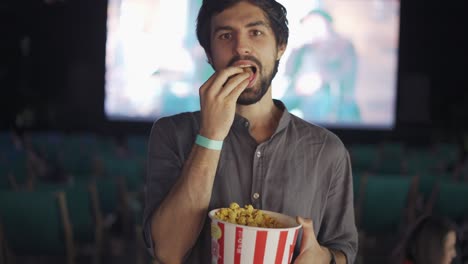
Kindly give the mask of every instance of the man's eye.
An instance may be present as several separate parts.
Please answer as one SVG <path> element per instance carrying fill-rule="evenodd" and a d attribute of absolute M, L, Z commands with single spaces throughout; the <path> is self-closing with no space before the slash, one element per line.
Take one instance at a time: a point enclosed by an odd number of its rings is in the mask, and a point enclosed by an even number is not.
<path fill-rule="evenodd" d="M 258 30 L 253 30 L 252 33 L 252 35 L 257 36 L 259 36 L 263 34 L 264 33 Z"/>
<path fill-rule="evenodd" d="M 219 38 L 223 40 L 228 40 L 232 38 L 232 34 L 230 33 L 224 33 L 220 35 Z"/>

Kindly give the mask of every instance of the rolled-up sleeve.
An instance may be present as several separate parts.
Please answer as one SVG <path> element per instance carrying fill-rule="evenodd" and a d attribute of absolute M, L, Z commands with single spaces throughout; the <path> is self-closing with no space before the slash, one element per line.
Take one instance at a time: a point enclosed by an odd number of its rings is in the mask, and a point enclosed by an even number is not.
<path fill-rule="evenodd" d="M 153 214 L 167 195 L 179 176 L 182 169 L 182 160 L 180 148 L 177 148 L 176 136 L 169 132 L 175 130 L 174 124 L 168 119 L 163 118 L 154 123 L 149 139 L 148 147 L 147 168 L 145 192 L 145 206 L 143 214 L 143 236 L 146 248 L 154 258 L 154 244 L 152 240 L 151 229 L 151 220 Z"/>
<path fill-rule="evenodd" d="M 339 154 L 333 167 L 333 176 L 328 194 L 327 204 L 318 236 L 321 245 L 331 249 L 342 251 L 347 256 L 347 263 L 354 263 L 358 247 L 358 235 L 355 223 L 353 196 L 353 187 L 351 163 L 347 150 L 343 147 L 342 151 Z"/>

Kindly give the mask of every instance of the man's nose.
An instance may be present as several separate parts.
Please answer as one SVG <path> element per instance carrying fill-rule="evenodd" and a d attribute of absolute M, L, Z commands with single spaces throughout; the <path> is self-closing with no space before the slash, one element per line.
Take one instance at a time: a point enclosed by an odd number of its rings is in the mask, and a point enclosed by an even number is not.
<path fill-rule="evenodd" d="M 247 36 L 237 35 L 235 42 L 234 50 L 236 54 L 237 55 L 241 55 L 239 56 L 250 54 L 251 52 L 251 46 Z"/>

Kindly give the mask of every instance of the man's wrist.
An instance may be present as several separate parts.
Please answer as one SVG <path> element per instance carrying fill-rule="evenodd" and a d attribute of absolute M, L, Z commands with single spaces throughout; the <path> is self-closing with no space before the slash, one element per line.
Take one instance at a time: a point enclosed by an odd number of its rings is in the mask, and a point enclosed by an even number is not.
<path fill-rule="evenodd" d="M 223 141 L 209 139 L 209 138 L 202 136 L 199 133 L 196 137 L 195 143 L 198 145 L 208 149 L 215 150 L 220 150 L 222 149 Z"/>

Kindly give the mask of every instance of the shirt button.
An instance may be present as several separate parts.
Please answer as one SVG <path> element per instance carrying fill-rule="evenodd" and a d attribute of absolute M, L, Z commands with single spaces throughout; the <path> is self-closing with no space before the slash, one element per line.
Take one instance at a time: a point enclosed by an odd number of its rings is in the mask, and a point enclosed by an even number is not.
<path fill-rule="evenodd" d="M 260 196 L 260 194 L 258 193 L 254 193 L 253 196 L 254 199 L 258 199 Z"/>
<path fill-rule="evenodd" d="M 259 151 L 257 151 L 256 155 L 259 159 L 261 156 L 261 152 Z"/>
<path fill-rule="evenodd" d="M 249 122 L 247 121 L 245 121 L 244 126 L 247 128 L 249 126 Z"/>

